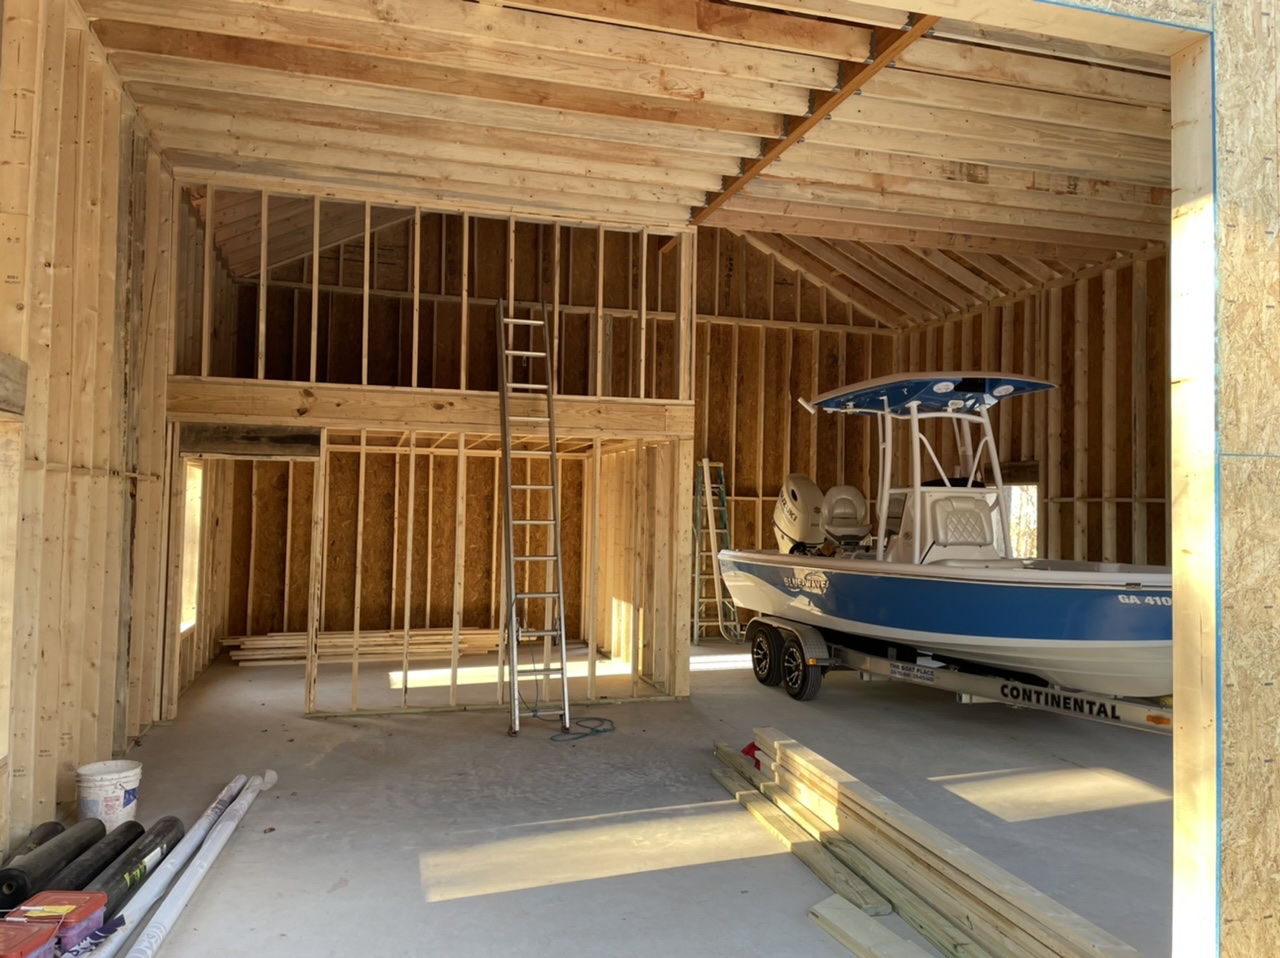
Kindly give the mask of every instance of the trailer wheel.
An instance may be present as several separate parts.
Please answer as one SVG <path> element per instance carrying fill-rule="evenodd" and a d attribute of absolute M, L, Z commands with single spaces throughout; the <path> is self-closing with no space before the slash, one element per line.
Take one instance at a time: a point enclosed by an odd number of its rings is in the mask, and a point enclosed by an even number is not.
<path fill-rule="evenodd" d="M 767 623 L 754 620 L 747 626 L 747 640 L 750 645 L 753 671 L 757 681 L 766 686 L 776 686 L 782 682 L 782 643 L 781 636 L 777 629 Z"/>
<path fill-rule="evenodd" d="M 799 701 L 810 701 L 817 696 L 822 680 L 822 667 L 818 665 L 810 665 L 801 642 L 793 636 L 784 643 L 782 654 L 782 680 L 787 693 L 793 698 Z"/>

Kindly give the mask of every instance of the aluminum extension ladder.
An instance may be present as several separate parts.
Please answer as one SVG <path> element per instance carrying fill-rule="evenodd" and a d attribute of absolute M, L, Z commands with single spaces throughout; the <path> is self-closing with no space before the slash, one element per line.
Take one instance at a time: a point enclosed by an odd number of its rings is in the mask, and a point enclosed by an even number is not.
<path fill-rule="evenodd" d="M 731 543 L 723 464 L 704 459 L 695 473 L 695 490 L 694 569 L 695 577 L 694 644 L 717 633 L 730 641 L 741 641 L 737 608 L 722 582 L 718 554 L 720 550 L 731 548 Z"/>
<path fill-rule="evenodd" d="M 570 726 L 556 433 L 554 421 L 552 345 L 544 311 L 539 319 L 507 317 L 503 302 L 497 307 L 500 406 L 504 503 L 505 583 L 504 639 L 499 648 L 509 690 L 511 712 L 510 735 L 518 735 L 522 715 L 541 718 L 559 717 L 562 730 Z M 522 474 L 513 478 L 513 459 L 524 463 Z"/>

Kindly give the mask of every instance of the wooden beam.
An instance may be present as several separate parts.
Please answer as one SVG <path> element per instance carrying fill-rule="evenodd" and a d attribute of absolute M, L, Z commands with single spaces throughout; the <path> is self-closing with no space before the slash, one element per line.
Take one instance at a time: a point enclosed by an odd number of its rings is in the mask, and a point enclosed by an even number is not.
<path fill-rule="evenodd" d="M 779 138 L 764 145 L 759 158 L 748 164 L 741 174 L 727 182 L 702 208 L 694 211 L 690 221 L 692 225 L 702 224 L 716 211 L 789 149 L 796 144 L 881 71 L 893 63 L 902 52 L 933 28 L 940 18 L 912 14 L 904 30 L 878 28 L 874 31 L 871 48 L 873 58 L 868 62 L 843 64 L 840 78 L 835 89 L 815 96 L 805 116 L 791 116 L 786 124 L 787 132 Z M 664 251 L 674 244 L 669 242 Z"/>
<path fill-rule="evenodd" d="M 624 0 L 503 0 L 506 6 L 593 21 L 753 47 L 848 61 L 866 58 L 869 48 L 870 31 L 852 26 L 829 24 L 762 10 L 747 10 L 708 0 L 653 0 L 640 4 Z"/>
<path fill-rule="evenodd" d="M 294 426 L 304 420 L 309 426 L 429 431 L 454 433 L 459 431 L 492 436 L 499 433 L 498 404 L 496 394 L 331 384 L 304 385 L 266 381 L 223 379 L 206 381 L 185 377 L 170 377 L 168 411 L 173 421 L 266 426 Z M 662 400 L 557 396 L 557 438 L 683 438 L 692 437 L 693 403 Z M 513 413 L 532 412 L 536 401 L 512 405 Z"/>
<path fill-rule="evenodd" d="M 322 431 L 319 427 L 303 426 L 254 426 L 220 423 L 185 422 L 180 427 L 180 453 L 185 456 L 218 457 L 241 459 L 317 459 L 320 453 Z"/>

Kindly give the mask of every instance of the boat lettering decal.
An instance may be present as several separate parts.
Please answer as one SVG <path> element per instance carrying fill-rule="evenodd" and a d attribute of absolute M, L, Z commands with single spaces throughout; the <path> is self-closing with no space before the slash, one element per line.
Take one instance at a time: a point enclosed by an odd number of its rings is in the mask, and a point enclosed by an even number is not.
<path fill-rule="evenodd" d="M 890 673 L 892 677 L 911 681 L 933 684 L 935 676 L 933 668 L 924 667 L 909 663 L 895 662 L 890 663 Z"/>
<path fill-rule="evenodd" d="M 1128 605 L 1171 606 L 1172 600 L 1170 596 L 1154 595 L 1141 596 L 1121 593 L 1117 597 L 1120 603 Z"/>
<path fill-rule="evenodd" d="M 1096 700 L 1081 696 L 1047 689 L 1040 689 L 1005 683 L 1000 686 L 1000 693 L 1003 698 L 1012 702 L 1021 702 L 1068 713 L 1086 715 L 1090 717 L 1122 721 L 1114 703 Z"/>
<path fill-rule="evenodd" d="M 802 576 L 784 576 L 783 580 L 786 587 L 817 595 L 825 595 L 829 588 L 830 583 L 825 573 L 821 571 L 811 571 Z"/>

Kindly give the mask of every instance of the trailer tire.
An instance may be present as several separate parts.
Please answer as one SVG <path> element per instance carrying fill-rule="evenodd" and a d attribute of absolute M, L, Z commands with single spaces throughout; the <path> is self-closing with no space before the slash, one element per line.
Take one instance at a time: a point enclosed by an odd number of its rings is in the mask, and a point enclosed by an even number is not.
<path fill-rule="evenodd" d="M 770 687 L 779 685 L 782 680 L 782 669 L 781 660 L 783 643 L 780 633 L 774 626 L 754 619 L 748 626 L 746 638 L 750 646 L 753 672 L 757 680 L 762 684 Z"/>
<path fill-rule="evenodd" d="M 811 665 L 799 639 L 792 637 L 787 639 L 783 647 L 781 659 L 782 679 L 784 687 L 790 696 L 799 701 L 809 701 L 816 697 L 821 686 L 823 669 L 821 665 Z"/>

